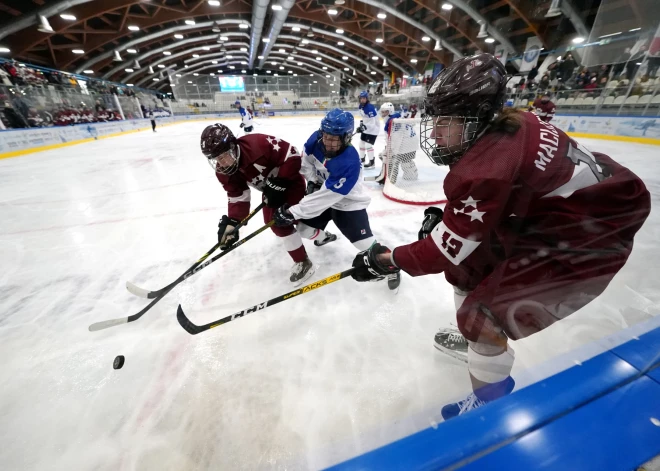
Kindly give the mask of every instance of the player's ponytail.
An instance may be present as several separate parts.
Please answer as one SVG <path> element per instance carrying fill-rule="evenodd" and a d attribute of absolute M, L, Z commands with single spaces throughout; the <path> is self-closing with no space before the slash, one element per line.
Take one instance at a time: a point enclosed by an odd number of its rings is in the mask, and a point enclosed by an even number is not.
<path fill-rule="evenodd" d="M 506 108 L 500 111 L 500 112 L 492 122 L 488 132 L 501 132 L 507 134 L 515 134 L 522 126 L 523 117 L 521 111 L 511 108 Z"/>

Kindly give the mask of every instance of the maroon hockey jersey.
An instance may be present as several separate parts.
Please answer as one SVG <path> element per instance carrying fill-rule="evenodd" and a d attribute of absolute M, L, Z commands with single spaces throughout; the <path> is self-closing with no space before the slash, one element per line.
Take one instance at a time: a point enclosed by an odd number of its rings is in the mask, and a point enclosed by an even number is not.
<path fill-rule="evenodd" d="M 556 107 L 552 101 L 548 101 L 545 103 L 542 102 L 541 98 L 537 98 L 533 104 L 533 111 L 539 116 L 542 121 L 549 122 L 554 118 L 555 112 Z"/>
<path fill-rule="evenodd" d="M 639 230 L 650 211 L 650 195 L 642 181 L 632 172 L 602 154 L 593 154 L 561 131 L 532 113 L 522 113 L 523 125 L 514 136 L 492 131 L 479 139 L 451 169 L 444 182 L 444 190 L 448 200 L 442 221 L 426 239 L 396 248 L 393 255 L 395 263 L 403 270 L 414 276 L 446 272 L 448 281 L 456 286 L 472 290 L 499 262 L 530 253 L 533 261 L 538 253 L 558 257 L 573 249 L 589 254 L 610 250 L 631 249 L 634 234 Z"/>
<path fill-rule="evenodd" d="M 301 180 L 301 156 L 297 149 L 288 143 L 273 136 L 261 134 L 251 134 L 236 139 L 240 151 L 238 171 L 231 175 L 215 174 L 227 193 L 229 201 L 228 208 L 228 217 L 241 220 L 249 214 L 250 206 L 250 186 L 261 191 L 268 177 L 277 177 L 297 182 Z"/>

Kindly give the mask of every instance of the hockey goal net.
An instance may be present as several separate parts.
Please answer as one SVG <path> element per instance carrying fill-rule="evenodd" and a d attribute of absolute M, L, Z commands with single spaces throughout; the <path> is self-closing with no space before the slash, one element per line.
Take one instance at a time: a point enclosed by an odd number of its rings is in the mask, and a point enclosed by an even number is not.
<path fill-rule="evenodd" d="M 383 152 L 383 165 L 378 181 L 384 184 L 383 191 L 384 196 L 392 200 L 406 204 L 427 205 L 437 204 L 447 202 L 443 189 L 443 183 L 448 170 L 433 164 L 420 148 L 420 130 L 421 118 L 399 118 L 392 121 L 387 137 L 385 150 Z"/>

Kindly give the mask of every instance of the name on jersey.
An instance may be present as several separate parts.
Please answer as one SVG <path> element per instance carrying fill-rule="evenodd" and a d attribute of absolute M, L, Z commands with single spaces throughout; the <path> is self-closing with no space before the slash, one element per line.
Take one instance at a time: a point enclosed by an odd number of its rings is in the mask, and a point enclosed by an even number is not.
<path fill-rule="evenodd" d="M 538 159 L 534 161 L 534 165 L 541 171 L 545 171 L 547 163 L 551 162 L 558 150 L 559 138 L 557 130 L 551 125 L 543 121 L 537 116 L 538 121 L 541 125 L 540 130 L 539 146 L 537 151 Z"/>

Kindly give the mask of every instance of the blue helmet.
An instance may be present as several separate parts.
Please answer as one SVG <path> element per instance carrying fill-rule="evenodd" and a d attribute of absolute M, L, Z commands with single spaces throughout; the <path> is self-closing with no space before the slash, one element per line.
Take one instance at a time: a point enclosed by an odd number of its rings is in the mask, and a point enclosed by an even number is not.
<path fill-rule="evenodd" d="M 322 120 L 320 129 L 321 133 L 320 145 L 326 158 L 330 159 L 341 153 L 344 149 L 350 145 L 353 134 L 354 124 L 354 118 L 352 114 L 339 108 L 335 108 L 329 112 Z M 341 144 L 340 148 L 332 151 L 327 150 L 323 144 L 322 135 L 324 134 L 333 135 L 341 137 Z"/>
<path fill-rule="evenodd" d="M 360 92 L 359 97 L 359 99 L 364 98 L 369 99 L 369 92 L 365 90 L 365 91 Z"/>
<path fill-rule="evenodd" d="M 238 101 L 235 101 L 235 105 L 240 105 L 240 101 L 236 100 Z"/>

